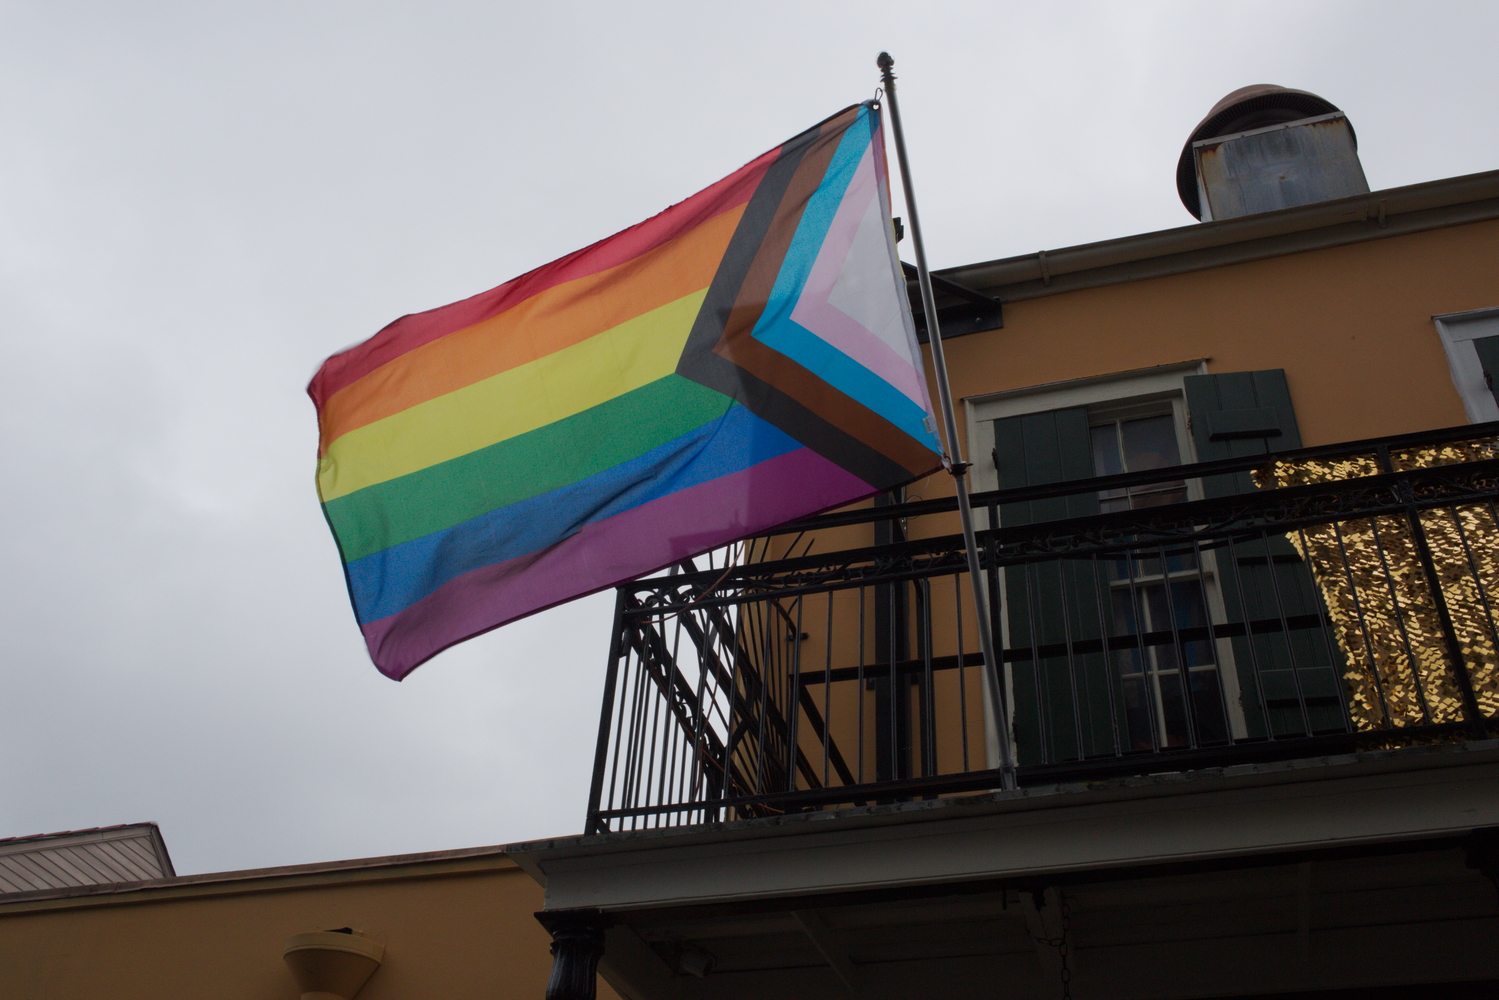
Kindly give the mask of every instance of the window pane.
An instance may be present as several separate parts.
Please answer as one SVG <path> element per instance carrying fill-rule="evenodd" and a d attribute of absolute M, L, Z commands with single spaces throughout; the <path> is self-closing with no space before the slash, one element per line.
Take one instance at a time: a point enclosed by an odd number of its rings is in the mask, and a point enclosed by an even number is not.
<path fill-rule="evenodd" d="M 1123 442 L 1124 466 L 1130 471 L 1140 471 L 1167 468 L 1181 464 L 1173 418 L 1169 414 L 1121 421 L 1121 433 Z"/>
<path fill-rule="evenodd" d="M 1117 436 L 1117 423 L 1110 423 L 1092 427 L 1091 431 L 1092 449 L 1095 467 L 1095 474 L 1100 476 L 1116 474 L 1125 471 L 1121 459 Z"/>
<path fill-rule="evenodd" d="M 1124 588 L 1114 589 L 1111 595 L 1113 615 L 1113 630 L 1111 635 L 1120 636 L 1137 634 L 1139 630 L 1134 605 L 1134 598 L 1130 591 Z M 1121 676 L 1139 676 L 1143 669 L 1144 653 L 1139 649 L 1119 649 L 1114 652 L 1116 668 Z"/>
<path fill-rule="evenodd" d="M 1164 729 L 1160 743 L 1165 746 L 1178 746 L 1188 742 L 1186 709 L 1180 674 L 1166 674 L 1157 677 Z"/>
<path fill-rule="evenodd" d="M 1126 737 L 1128 750 L 1147 751 L 1156 749 L 1154 699 L 1150 693 L 1150 687 L 1145 678 L 1137 676 L 1123 681 L 1121 694 L 1124 708 Z"/>
<path fill-rule="evenodd" d="M 1140 588 L 1146 607 L 1146 617 L 1149 631 L 1156 632 L 1170 631 L 1178 625 L 1172 618 L 1167 589 L 1159 584 L 1151 584 Z M 1176 645 L 1169 640 L 1165 643 L 1156 643 L 1151 649 L 1157 671 L 1176 671 L 1179 667 L 1179 663 Z"/>
<path fill-rule="evenodd" d="M 1200 627 L 1206 625 L 1208 621 L 1201 588 L 1197 580 L 1189 579 L 1171 583 L 1171 602 L 1175 627 L 1180 628 Z"/>

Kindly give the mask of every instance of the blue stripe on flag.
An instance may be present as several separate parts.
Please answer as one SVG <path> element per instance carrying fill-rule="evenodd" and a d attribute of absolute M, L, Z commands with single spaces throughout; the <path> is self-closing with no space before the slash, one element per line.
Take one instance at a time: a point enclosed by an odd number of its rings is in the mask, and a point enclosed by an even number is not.
<path fill-rule="evenodd" d="M 809 370 L 833 387 L 856 400 L 917 440 L 940 452 L 940 445 L 926 422 L 928 415 L 926 409 L 867 368 L 789 318 L 785 318 L 763 331 L 757 331 L 757 338 Z"/>
<path fill-rule="evenodd" d="M 464 573 L 541 550 L 577 532 L 585 525 L 650 502 L 668 494 L 728 475 L 802 447 L 800 443 L 736 404 L 721 417 L 629 461 L 568 486 L 487 513 L 463 523 L 390 548 L 347 564 L 349 587 L 361 625 L 397 613 Z"/>

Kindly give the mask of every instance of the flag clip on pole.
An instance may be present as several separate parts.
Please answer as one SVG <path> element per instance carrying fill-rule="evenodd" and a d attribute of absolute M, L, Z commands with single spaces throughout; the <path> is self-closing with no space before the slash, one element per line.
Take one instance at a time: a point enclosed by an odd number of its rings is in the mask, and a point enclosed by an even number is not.
<path fill-rule="evenodd" d="M 982 654 L 999 749 L 1003 788 L 1016 788 L 1015 763 L 1012 751 L 1006 690 L 998 665 L 991 623 L 981 579 L 981 567 L 967 485 L 968 463 L 964 461 L 958 433 L 931 279 L 927 263 L 896 94 L 893 57 L 883 51 L 876 60 L 882 75 L 882 85 L 889 108 L 892 130 L 916 260 L 919 286 L 945 431 L 946 465 L 954 479 Z"/>

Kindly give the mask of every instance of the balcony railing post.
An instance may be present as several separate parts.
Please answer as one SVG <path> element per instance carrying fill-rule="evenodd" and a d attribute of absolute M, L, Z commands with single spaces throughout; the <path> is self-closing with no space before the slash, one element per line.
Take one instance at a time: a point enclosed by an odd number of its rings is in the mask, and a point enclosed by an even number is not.
<path fill-rule="evenodd" d="M 795 605 L 796 613 L 794 621 L 786 622 L 789 629 L 788 644 L 789 671 L 785 694 L 786 738 L 787 745 L 785 766 L 787 791 L 795 791 L 797 784 L 800 729 L 802 684 L 801 679 L 801 650 L 804 601 L 798 600 Z"/>
<path fill-rule="evenodd" d="M 616 592 L 616 602 L 613 620 L 609 658 L 605 681 L 585 828 L 588 833 L 607 833 L 607 823 L 600 822 L 599 813 L 608 754 L 608 745 L 620 663 L 624 647 L 621 630 L 624 626 L 622 613 L 626 605 L 626 590 L 620 587 Z"/>

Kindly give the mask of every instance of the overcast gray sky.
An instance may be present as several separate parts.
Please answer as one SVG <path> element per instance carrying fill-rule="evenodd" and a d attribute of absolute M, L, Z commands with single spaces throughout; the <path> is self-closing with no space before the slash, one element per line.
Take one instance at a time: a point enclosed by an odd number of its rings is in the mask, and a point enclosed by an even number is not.
<path fill-rule="evenodd" d="M 893 52 L 932 263 L 944 267 L 1191 223 L 1174 192 L 1173 167 L 1184 137 L 1217 99 L 1237 87 L 1266 81 L 1318 92 L 1350 114 L 1373 188 L 1499 168 L 1498 4 L 1305 1 L 1257 21 L 1242 5 L 1191 3 L 818 2 L 672 3 L 95 2 L 0 0 L 0 455 L 6 528 L 0 534 L 0 836 L 156 819 L 182 873 L 481 845 L 578 832 L 583 816 L 607 643 L 610 597 L 594 597 L 505 628 L 443 654 L 397 685 L 368 664 L 314 491 L 315 415 L 303 387 L 322 359 L 401 315 L 468 296 L 656 213 L 829 114 L 874 93 L 878 51 Z"/>

